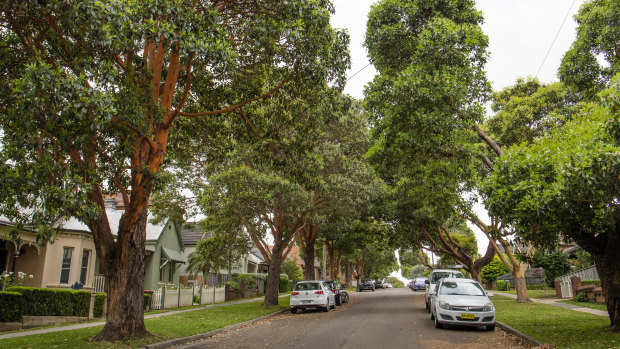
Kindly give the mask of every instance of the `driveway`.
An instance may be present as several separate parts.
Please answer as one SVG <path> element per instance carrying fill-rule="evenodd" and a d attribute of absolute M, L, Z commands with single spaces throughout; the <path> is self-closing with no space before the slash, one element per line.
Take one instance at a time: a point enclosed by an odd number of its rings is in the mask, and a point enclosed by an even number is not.
<path fill-rule="evenodd" d="M 312 310 L 294 314 L 286 313 L 244 328 L 215 336 L 203 341 L 196 342 L 178 348 L 272 348 L 375 348 L 379 349 L 398 348 L 450 348 L 477 349 L 506 348 L 529 348 L 524 342 L 498 329 L 493 332 L 488 332 L 481 328 L 470 328 L 450 327 L 446 329 L 436 329 L 424 307 L 424 293 L 411 291 L 411 289 L 380 289 L 373 292 L 351 293 L 351 302 L 327 313 Z"/>

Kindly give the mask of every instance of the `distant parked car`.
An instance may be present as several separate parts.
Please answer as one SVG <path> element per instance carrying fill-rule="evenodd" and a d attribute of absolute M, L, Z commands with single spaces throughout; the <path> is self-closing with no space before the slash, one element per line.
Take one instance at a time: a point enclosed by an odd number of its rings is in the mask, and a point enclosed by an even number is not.
<path fill-rule="evenodd" d="M 374 280 L 368 279 L 364 280 L 363 280 L 358 284 L 357 288 L 358 292 L 360 292 L 364 290 L 368 290 L 375 291 L 375 284 Z"/>
<path fill-rule="evenodd" d="M 475 326 L 485 326 L 487 330 L 491 331 L 495 329 L 495 308 L 488 296 L 493 296 L 492 292 L 487 294 L 480 284 L 476 281 L 471 279 L 457 278 L 443 278 L 438 284 L 435 291 L 431 291 L 431 320 L 434 320 L 436 328 L 442 328 L 444 324 Z"/>
<path fill-rule="evenodd" d="M 427 288 L 426 281 L 429 279 L 425 277 L 416 277 L 411 283 L 411 284 L 410 288 L 414 291 L 422 290 L 426 290 Z"/>
<path fill-rule="evenodd" d="M 463 274 L 459 270 L 445 269 L 434 269 L 429 276 L 429 280 L 425 281 L 427 285 L 427 289 L 425 295 L 426 308 L 429 313 L 430 311 L 430 296 L 429 292 L 434 291 L 436 286 L 441 279 L 449 277 L 452 278 L 464 278 Z"/>
<path fill-rule="evenodd" d="M 296 284 L 290 298 L 290 305 L 291 313 L 295 314 L 299 309 L 316 308 L 320 308 L 327 312 L 331 309 L 335 308 L 335 298 L 334 294 L 330 289 L 325 281 L 315 280 L 317 281 L 301 281 Z"/>
<path fill-rule="evenodd" d="M 338 306 L 343 305 L 341 304 L 346 303 L 349 301 L 349 297 L 348 293 L 342 284 L 336 281 L 332 282 L 327 282 L 328 286 L 335 296 L 335 304 Z"/>
<path fill-rule="evenodd" d="M 375 282 L 375 288 L 387 288 L 387 286 L 384 280 L 385 279 L 377 279 Z"/>

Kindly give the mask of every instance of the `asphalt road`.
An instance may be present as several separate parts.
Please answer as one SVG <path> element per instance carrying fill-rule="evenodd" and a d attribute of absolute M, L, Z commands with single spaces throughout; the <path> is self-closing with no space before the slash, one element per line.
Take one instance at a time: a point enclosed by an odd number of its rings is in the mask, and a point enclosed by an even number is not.
<path fill-rule="evenodd" d="M 320 311 L 309 310 L 296 314 L 286 313 L 244 328 L 215 336 L 203 341 L 193 343 L 179 348 L 232 348 L 236 349 L 253 348 L 321 348 L 369 348 L 378 349 L 401 348 L 474 348 L 478 349 L 495 348 L 528 348 L 519 341 L 498 329 L 493 332 L 487 332 L 483 328 L 451 327 L 444 329 L 436 329 L 424 307 L 424 292 L 414 292 L 409 289 L 380 289 L 373 292 L 352 293 L 350 302 L 327 313 Z"/>

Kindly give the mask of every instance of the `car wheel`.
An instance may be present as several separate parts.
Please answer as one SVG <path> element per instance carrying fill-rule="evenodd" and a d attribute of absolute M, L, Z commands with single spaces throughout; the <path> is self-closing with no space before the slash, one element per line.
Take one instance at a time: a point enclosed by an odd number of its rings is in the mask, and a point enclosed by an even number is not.
<path fill-rule="evenodd" d="M 430 317 L 431 321 L 434 321 L 435 319 L 435 315 L 433 313 L 432 311 Z"/>
<path fill-rule="evenodd" d="M 296 308 L 291 308 L 291 312 L 292 314 L 296 314 L 298 309 Z"/>
<path fill-rule="evenodd" d="M 323 309 L 324 312 L 329 312 L 330 308 L 329 301 L 329 299 L 328 299 L 326 304 L 324 308 Z"/>
<path fill-rule="evenodd" d="M 425 307 L 428 313 L 429 312 L 430 314 L 430 307 L 428 302 L 426 302 L 425 305 Z"/>
<path fill-rule="evenodd" d="M 495 324 L 491 325 L 486 326 L 486 330 L 489 331 L 494 331 L 495 329 Z"/>
<path fill-rule="evenodd" d="M 339 296 L 335 298 L 335 305 L 340 306 L 342 305 L 342 301 L 340 296 Z"/>
<path fill-rule="evenodd" d="M 435 327 L 439 329 L 443 328 L 443 324 L 439 322 L 437 317 L 434 318 L 435 326 Z"/>

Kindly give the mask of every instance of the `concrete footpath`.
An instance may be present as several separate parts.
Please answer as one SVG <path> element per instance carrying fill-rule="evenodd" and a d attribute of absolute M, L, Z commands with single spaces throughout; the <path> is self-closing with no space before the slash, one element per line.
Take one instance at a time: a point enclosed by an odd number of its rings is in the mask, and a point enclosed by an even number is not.
<path fill-rule="evenodd" d="M 596 315 L 608 317 L 610 315 L 605 311 L 599 310 L 586 307 L 583 307 L 571 304 L 559 302 L 567 299 L 536 299 L 532 298 L 532 301 L 536 303 L 546 304 L 563 308 L 591 314 Z M 515 299 L 517 298 L 516 295 L 500 292 L 494 291 L 495 294 Z"/>
<path fill-rule="evenodd" d="M 104 320 L 84 323 L 40 329 L 35 329 L 0 335 L 0 340 L 4 339 L 20 337 L 34 335 L 57 332 L 101 326 L 105 324 L 105 318 Z M 189 309 L 175 310 L 154 314 L 145 315 L 143 319 L 148 319 L 157 318 L 165 316 L 211 308 L 222 307 L 238 304 L 259 301 L 263 299 L 263 297 L 259 297 L 257 298 L 245 299 L 243 300 L 232 302 L 207 305 Z M 287 296 L 290 294 L 285 294 L 278 296 L 281 297 Z"/>

